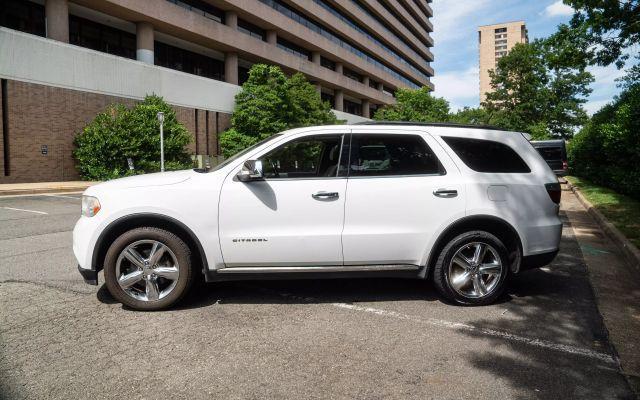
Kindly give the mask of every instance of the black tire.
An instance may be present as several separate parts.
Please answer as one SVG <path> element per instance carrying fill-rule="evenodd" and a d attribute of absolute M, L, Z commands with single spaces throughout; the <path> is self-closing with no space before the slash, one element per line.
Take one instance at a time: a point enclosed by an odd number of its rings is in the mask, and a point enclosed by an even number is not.
<path fill-rule="evenodd" d="M 161 310 L 176 304 L 187 294 L 194 280 L 193 269 L 191 263 L 191 252 L 186 243 L 172 232 L 154 227 L 139 227 L 126 232 L 119 236 L 110 246 L 105 256 L 104 269 L 106 284 L 109 291 L 116 300 L 129 307 L 137 310 L 146 311 Z M 121 253 L 131 244 L 146 240 L 159 242 L 170 250 L 175 257 L 178 265 L 178 277 L 174 286 L 166 296 L 153 301 L 136 299 L 127 293 L 120 285 L 116 276 L 116 264 Z"/>
<path fill-rule="evenodd" d="M 471 306 L 484 305 L 490 304 L 500 297 L 504 290 L 506 285 L 506 279 L 509 272 L 509 262 L 508 251 L 502 241 L 495 236 L 485 231 L 471 231 L 459 235 L 450 240 L 445 246 L 440 253 L 434 267 L 433 276 L 434 285 L 440 294 L 448 300 L 454 303 Z M 477 243 L 483 243 L 491 247 L 499 258 L 502 267 L 499 277 L 488 276 L 487 280 L 491 279 L 491 290 L 484 294 L 477 294 L 475 287 L 466 290 L 476 293 L 466 295 L 460 292 L 466 291 L 459 288 L 456 290 L 452 284 L 452 278 L 450 272 L 453 258 L 460 249 L 468 249 L 473 250 Z M 496 259 L 494 252 L 490 252 L 490 258 Z M 473 287 L 473 279 L 469 278 Z"/>

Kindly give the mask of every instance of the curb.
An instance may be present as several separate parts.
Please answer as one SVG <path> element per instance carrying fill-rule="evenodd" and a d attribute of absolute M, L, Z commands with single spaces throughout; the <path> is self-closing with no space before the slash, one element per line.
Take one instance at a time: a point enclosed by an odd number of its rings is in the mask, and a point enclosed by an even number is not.
<path fill-rule="evenodd" d="M 584 196 L 580 191 L 579 188 L 566 181 L 568 186 L 588 212 L 596 221 L 602 230 L 609 238 L 620 250 L 629 263 L 638 270 L 640 270 L 640 250 L 623 235 L 612 223 L 607 220 L 605 216 L 592 205 Z"/>
<path fill-rule="evenodd" d="M 14 189 L 8 190 L 0 190 L 0 196 L 30 195 L 40 194 L 59 193 L 82 192 L 92 185 L 88 185 L 84 187 L 61 187 L 39 188 Z"/>

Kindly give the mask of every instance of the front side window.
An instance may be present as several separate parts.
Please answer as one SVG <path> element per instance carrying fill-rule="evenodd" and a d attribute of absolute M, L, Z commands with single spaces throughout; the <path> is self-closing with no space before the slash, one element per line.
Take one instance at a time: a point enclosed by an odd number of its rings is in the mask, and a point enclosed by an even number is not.
<path fill-rule="evenodd" d="M 382 176 L 405 175 L 444 174 L 444 169 L 435 155 L 421 136 L 417 135 L 382 134 L 353 134 L 351 145 L 352 150 L 349 165 L 349 176 Z"/>
<path fill-rule="evenodd" d="M 336 177 L 338 173 L 338 165 L 340 161 L 340 152 L 342 141 L 342 135 L 315 135 L 293 140 L 260 157 L 263 167 L 264 178 L 268 179 L 301 178 Z"/>
<path fill-rule="evenodd" d="M 491 173 L 528 173 L 532 171 L 522 159 L 512 148 L 505 144 L 493 141 L 458 137 L 441 137 L 468 167 L 476 172 Z"/>

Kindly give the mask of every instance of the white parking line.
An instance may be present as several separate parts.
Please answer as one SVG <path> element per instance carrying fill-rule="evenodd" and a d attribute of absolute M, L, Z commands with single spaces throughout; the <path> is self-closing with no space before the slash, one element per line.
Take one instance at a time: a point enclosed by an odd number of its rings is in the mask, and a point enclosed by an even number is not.
<path fill-rule="evenodd" d="M 68 199 L 79 200 L 82 198 L 78 197 L 69 196 L 63 195 L 51 194 L 47 194 L 43 196 L 50 197 L 64 198 Z"/>
<path fill-rule="evenodd" d="M 10 210 L 27 212 L 40 214 L 44 215 L 48 215 L 48 213 L 47 212 L 32 210 L 16 208 L 8 207 L 1 207 L 4 209 Z"/>
<path fill-rule="evenodd" d="M 570 354 L 582 356 L 601 361 L 613 367 L 618 367 L 618 360 L 612 355 L 585 348 L 558 343 L 542 339 L 524 337 L 507 332 L 486 328 L 479 327 L 468 324 L 430 318 L 423 318 L 392 311 L 369 307 L 345 303 L 327 303 L 333 307 L 372 314 L 444 328 L 458 331 L 462 330 L 465 331 L 498 338 L 510 341 L 517 342 L 532 346 Z M 262 288 L 252 287 L 266 293 L 272 294 L 276 294 L 282 297 L 307 302 L 317 302 L 315 298 L 298 296 L 287 293 L 282 293 Z"/>

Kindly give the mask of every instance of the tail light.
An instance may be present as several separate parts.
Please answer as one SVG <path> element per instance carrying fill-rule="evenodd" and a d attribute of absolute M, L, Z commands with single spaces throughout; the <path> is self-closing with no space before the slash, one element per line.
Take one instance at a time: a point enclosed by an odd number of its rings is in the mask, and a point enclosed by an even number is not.
<path fill-rule="evenodd" d="M 564 161 L 562 161 L 562 169 L 566 171 L 568 168 L 568 164 L 566 160 Z"/>
<path fill-rule="evenodd" d="M 560 204 L 561 198 L 561 189 L 560 184 L 556 182 L 557 183 L 549 183 L 545 184 L 545 187 L 549 196 L 554 203 L 559 204 Z"/>

